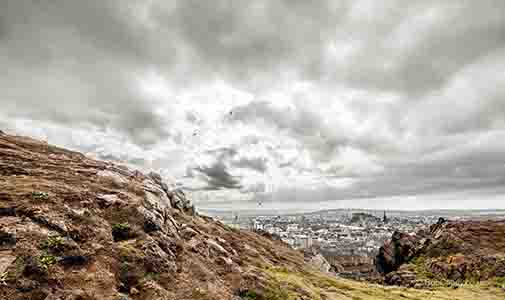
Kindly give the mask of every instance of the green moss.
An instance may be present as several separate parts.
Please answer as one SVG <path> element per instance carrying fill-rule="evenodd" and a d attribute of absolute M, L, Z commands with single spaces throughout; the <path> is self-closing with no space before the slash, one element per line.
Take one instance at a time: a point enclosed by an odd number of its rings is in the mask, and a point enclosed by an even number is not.
<path fill-rule="evenodd" d="M 115 223 L 117 224 L 113 224 L 112 227 L 113 230 L 128 230 L 130 229 L 130 225 L 127 223 Z"/>
<path fill-rule="evenodd" d="M 130 225 L 127 223 L 116 223 L 112 225 L 112 234 L 115 241 L 119 241 L 128 239 L 131 235 L 130 233 L 131 229 Z"/>
<path fill-rule="evenodd" d="M 15 264 L 15 277 L 19 276 L 22 273 L 25 266 L 25 259 L 22 257 L 17 257 L 14 264 Z"/>
<path fill-rule="evenodd" d="M 239 295 L 242 299 L 247 300 L 254 300 L 259 299 L 259 295 L 254 291 L 246 290 L 248 291 L 241 292 Z"/>
<path fill-rule="evenodd" d="M 198 300 L 206 300 L 210 299 L 207 292 L 199 288 L 197 288 L 193 290 L 191 295 L 191 299 Z"/>
<path fill-rule="evenodd" d="M 44 241 L 43 241 L 41 245 L 43 249 L 60 250 L 63 246 L 65 242 L 63 237 L 59 236 L 60 235 L 56 235 L 54 236 L 50 236 Z"/>
<path fill-rule="evenodd" d="M 505 288 L 505 277 L 497 277 L 493 279 L 492 282 L 495 287 L 501 288 Z"/>
<path fill-rule="evenodd" d="M 42 254 L 38 259 L 39 262 L 42 267 L 46 269 L 50 266 L 56 264 L 57 260 L 55 256 L 46 254 Z"/>
<path fill-rule="evenodd" d="M 41 200 L 44 201 L 49 199 L 49 194 L 45 192 L 35 191 L 31 193 L 31 195 L 33 199 L 41 201 Z"/>
<path fill-rule="evenodd" d="M 272 286 L 267 289 L 267 290 L 265 294 L 265 300 L 284 300 L 293 299 L 293 297 L 289 294 L 287 290 L 284 289 L 279 286 Z"/>

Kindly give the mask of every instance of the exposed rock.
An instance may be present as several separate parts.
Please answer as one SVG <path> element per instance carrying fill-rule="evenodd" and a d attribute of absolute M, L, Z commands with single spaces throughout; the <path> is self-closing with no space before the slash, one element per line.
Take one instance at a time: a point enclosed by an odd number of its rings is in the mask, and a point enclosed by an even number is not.
<path fill-rule="evenodd" d="M 398 269 L 403 263 L 407 262 L 417 253 L 418 249 L 417 240 L 415 236 L 396 231 L 393 234 L 391 240 L 379 249 L 379 253 L 376 259 L 377 268 L 379 272 L 387 274 Z"/>
<path fill-rule="evenodd" d="M 16 214 L 16 209 L 13 207 L 0 207 L 0 217 L 7 216 L 15 216 Z"/>
<path fill-rule="evenodd" d="M 381 247 L 376 259 L 377 269 L 385 275 L 386 284 L 413 286 L 418 282 L 411 277 L 417 276 L 416 272 L 420 270 L 431 275 L 435 279 L 443 279 L 458 282 L 486 280 L 495 277 L 499 277 L 505 274 L 505 259 L 502 255 L 505 251 L 505 221 L 447 221 L 441 218 L 436 224 L 432 225 L 428 231 L 421 231 L 414 235 L 410 235 L 398 232 L 394 233 L 391 240 Z M 406 271 L 408 266 L 412 266 L 412 270 Z"/>
<path fill-rule="evenodd" d="M 187 240 L 189 240 L 198 234 L 195 230 L 188 226 L 186 226 L 182 228 L 180 232 L 181 237 Z"/>
<path fill-rule="evenodd" d="M 98 194 L 97 197 L 99 205 L 104 206 L 102 207 L 107 207 L 115 205 L 122 205 L 126 204 L 126 202 L 118 198 L 118 196 L 114 194 L 105 195 L 103 194 Z"/>
<path fill-rule="evenodd" d="M 156 242 L 153 239 L 152 241 L 142 246 L 142 250 L 145 256 L 144 259 L 144 264 L 148 272 L 158 273 L 167 272 L 173 272 L 175 269 L 175 265 L 174 261 L 176 257 L 170 250 L 168 253 L 158 246 Z"/>
<path fill-rule="evenodd" d="M 154 172 L 150 172 L 147 176 L 150 178 L 156 183 L 160 185 L 164 182 L 163 181 L 162 178 L 160 174 Z"/>
<path fill-rule="evenodd" d="M 12 251 L 0 251 L 0 274 L 4 273 L 11 264 L 15 261 L 16 257 L 14 256 Z"/>
<path fill-rule="evenodd" d="M 211 250 L 216 252 L 217 254 L 222 255 L 229 256 L 229 253 L 219 243 L 211 239 L 208 239 L 206 242 L 210 247 Z"/>
<path fill-rule="evenodd" d="M 0 250 L 7 249 L 14 247 L 16 244 L 16 238 L 15 234 L 7 232 L 1 231 L 0 229 Z"/>
<path fill-rule="evenodd" d="M 154 210 L 161 211 L 174 207 L 171 202 L 166 193 L 162 188 L 162 187 L 157 184 L 153 181 L 149 179 L 143 180 L 143 187 L 146 193 L 146 206 Z"/>
<path fill-rule="evenodd" d="M 330 271 L 331 267 L 331 266 L 321 254 L 318 254 L 314 256 L 309 260 L 309 264 L 313 266 L 322 272 L 328 273 Z"/>
<path fill-rule="evenodd" d="M 125 177 L 118 173 L 110 170 L 102 170 L 97 173 L 97 176 L 108 178 L 112 180 L 116 185 L 121 186 L 127 183 L 128 181 Z"/>
<path fill-rule="evenodd" d="M 416 274 L 407 268 L 401 268 L 398 270 L 390 273 L 385 276 L 385 283 L 389 285 L 393 285 L 410 287 L 414 287 L 417 282 L 417 278 Z"/>
<path fill-rule="evenodd" d="M 59 263 L 65 266 L 81 266 L 85 265 L 89 262 L 89 258 L 85 256 L 77 255 L 72 255 L 68 256 L 64 256 L 59 259 L 58 263 Z"/>
<path fill-rule="evenodd" d="M 57 291 L 56 293 L 48 295 L 44 300 L 79 300 L 88 299 L 92 297 L 84 291 L 80 289 L 76 289 L 74 290 L 67 290 Z"/>
<path fill-rule="evenodd" d="M 323 255 L 319 253 L 314 249 L 305 249 L 304 254 L 304 258 L 306 262 L 313 267 L 318 270 L 325 273 L 329 273 L 332 267 L 329 262 L 325 259 Z"/>

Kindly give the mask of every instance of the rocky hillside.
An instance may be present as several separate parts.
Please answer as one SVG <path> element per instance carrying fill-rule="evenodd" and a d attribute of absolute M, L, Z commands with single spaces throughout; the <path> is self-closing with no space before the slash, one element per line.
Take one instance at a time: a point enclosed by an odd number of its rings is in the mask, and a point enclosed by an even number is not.
<path fill-rule="evenodd" d="M 428 231 L 420 231 L 415 236 L 399 232 L 394 233 L 391 240 L 382 247 L 376 261 L 378 270 L 385 274 L 385 282 L 389 284 L 413 286 L 421 286 L 444 283 L 478 282 L 498 278 L 505 278 L 505 220 L 499 221 L 447 221 L 441 218 L 438 223 L 431 226 Z"/>
<path fill-rule="evenodd" d="M 93 160 L 81 154 L 63 149 L 29 138 L 7 135 L 0 132 L 0 299 L 17 300 L 104 300 L 149 299 L 182 300 L 187 299 L 246 300 L 317 299 L 471 299 L 484 295 L 491 299 L 503 299 L 503 293 L 492 284 L 469 286 L 456 291 L 442 288 L 430 291 L 383 287 L 340 279 L 324 271 L 328 266 L 316 256 L 308 257 L 289 248 L 281 242 L 254 233 L 235 230 L 208 217 L 198 215 L 184 193 L 175 189 L 155 173 L 146 175 L 111 163 Z"/>

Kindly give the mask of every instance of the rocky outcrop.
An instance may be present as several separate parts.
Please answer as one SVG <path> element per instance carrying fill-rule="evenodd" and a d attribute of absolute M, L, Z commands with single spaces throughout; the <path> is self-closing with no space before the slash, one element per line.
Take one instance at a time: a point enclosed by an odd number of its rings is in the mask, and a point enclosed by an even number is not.
<path fill-rule="evenodd" d="M 456 282 L 481 281 L 496 277 L 502 277 L 505 272 L 505 220 L 501 221 L 482 220 L 478 221 L 447 221 L 441 218 L 437 223 L 431 226 L 428 231 L 421 231 L 414 235 L 409 235 L 405 233 L 395 232 L 390 240 L 381 248 L 376 260 L 376 269 L 385 275 L 384 280 L 386 284 L 396 285 L 413 286 L 425 285 L 426 279 L 437 280 L 448 280 Z"/>
<path fill-rule="evenodd" d="M 379 249 L 379 253 L 376 259 L 377 270 L 382 273 L 386 274 L 396 270 L 403 264 L 411 260 L 414 255 L 416 255 L 419 250 L 418 240 L 416 236 L 396 231 L 393 233 L 392 238 Z"/>

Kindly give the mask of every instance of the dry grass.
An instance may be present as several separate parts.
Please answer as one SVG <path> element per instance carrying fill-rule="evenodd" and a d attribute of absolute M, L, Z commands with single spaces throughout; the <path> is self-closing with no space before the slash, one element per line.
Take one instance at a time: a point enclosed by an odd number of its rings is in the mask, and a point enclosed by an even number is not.
<path fill-rule="evenodd" d="M 445 288 L 437 288 L 433 290 L 420 290 L 396 287 L 387 287 L 378 285 L 359 282 L 327 276 L 317 272 L 292 272 L 286 269 L 272 268 L 264 271 L 273 279 L 273 285 L 279 285 L 287 296 L 285 300 L 298 299 L 303 295 L 315 300 L 383 300 L 400 299 L 423 300 L 473 300 L 477 299 L 484 300 L 501 300 L 505 299 L 505 291 L 498 288 L 493 284 L 489 283 L 484 283 L 473 285 L 462 285 L 459 289 Z"/>

